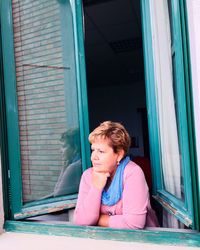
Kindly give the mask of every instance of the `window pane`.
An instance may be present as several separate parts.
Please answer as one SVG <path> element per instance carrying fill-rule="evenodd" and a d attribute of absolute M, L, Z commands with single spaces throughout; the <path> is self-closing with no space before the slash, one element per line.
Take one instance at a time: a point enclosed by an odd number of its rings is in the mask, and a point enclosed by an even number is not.
<path fill-rule="evenodd" d="M 78 192 L 78 186 L 82 170 L 81 163 L 77 94 L 75 71 L 74 44 L 73 37 L 72 16 L 69 1 L 45 0 L 12 0 L 13 12 L 14 40 L 16 71 L 18 107 L 20 139 L 23 189 L 23 202 L 33 201 L 49 197 L 71 194 Z"/>
<path fill-rule="evenodd" d="M 183 185 L 182 180 L 182 154 L 179 141 L 178 100 L 177 98 L 178 94 L 175 63 L 176 59 L 176 54 L 173 42 L 171 38 L 173 32 L 172 21 L 170 21 L 171 16 L 171 4 L 169 9 L 167 0 L 163 0 L 155 3 L 154 5 L 155 17 L 155 24 L 153 24 L 154 47 L 155 51 L 154 51 L 156 87 L 156 102 L 158 114 L 159 133 L 160 141 L 161 160 L 163 179 L 164 189 L 173 195 L 180 199 L 184 199 Z"/>

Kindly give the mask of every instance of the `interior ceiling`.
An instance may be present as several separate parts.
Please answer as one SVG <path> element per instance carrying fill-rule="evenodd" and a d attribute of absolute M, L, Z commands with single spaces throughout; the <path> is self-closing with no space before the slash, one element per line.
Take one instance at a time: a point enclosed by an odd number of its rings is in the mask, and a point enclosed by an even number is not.
<path fill-rule="evenodd" d="M 143 68 L 142 42 L 141 31 L 140 8 L 140 0 L 83 0 L 84 6 L 85 45 L 87 80 L 90 87 L 106 85 L 112 85 L 131 84 L 138 81 L 142 81 L 144 77 Z"/>

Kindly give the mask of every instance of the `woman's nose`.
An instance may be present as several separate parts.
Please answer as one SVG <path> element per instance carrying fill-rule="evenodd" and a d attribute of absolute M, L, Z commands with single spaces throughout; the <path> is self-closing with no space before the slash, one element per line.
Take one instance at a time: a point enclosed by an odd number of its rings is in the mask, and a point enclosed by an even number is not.
<path fill-rule="evenodd" d="M 91 159 L 95 160 L 98 159 L 98 155 L 97 152 L 93 151 L 91 155 Z"/>

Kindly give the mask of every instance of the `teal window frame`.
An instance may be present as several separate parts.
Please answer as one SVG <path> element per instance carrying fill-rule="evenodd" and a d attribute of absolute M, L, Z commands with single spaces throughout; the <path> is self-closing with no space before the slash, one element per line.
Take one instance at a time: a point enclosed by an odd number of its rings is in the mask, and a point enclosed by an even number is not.
<path fill-rule="evenodd" d="M 85 227 L 53 223 L 48 222 L 47 224 L 43 222 L 38 223 L 9 220 L 5 221 L 4 227 L 7 232 L 29 233 L 36 234 L 42 234 L 62 236 L 94 239 L 99 240 L 111 240 L 129 242 L 137 242 L 142 243 L 163 245 L 178 246 L 200 247 L 200 233 L 195 231 L 189 231 L 185 232 L 177 230 L 164 230 L 155 228 L 154 230 L 146 229 L 148 230 L 121 230 L 109 228 L 93 227 Z M 87 119 L 84 119 L 87 115 L 87 106 L 86 93 L 86 89 L 81 83 L 85 81 L 84 64 L 85 64 L 83 51 L 82 20 L 82 3 L 80 0 L 74 1 L 72 0 L 71 3 L 73 8 L 75 29 L 76 43 L 76 49 L 80 54 L 76 53 L 77 59 L 77 71 L 80 75 L 78 79 L 79 91 L 83 94 L 80 96 L 84 99 L 80 101 L 83 119 L 83 124 L 81 128 L 82 132 L 82 140 L 85 141 L 87 134 L 87 125 L 88 127 Z M 143 7 L 143 20 L 149 21 L 148 4 L 146 0 L 141 0 Z M 87 162 L 87 166 L 91 163 L 87 155 L 89 155 L 89 149 L 86 144 L 85 155 L 85 161 Z M 149 47 L 149 52 L 148 56 L 151 56 L 151 42 L 149 38 L 145 41 Z M 148 80 L 152 80 L 152 76 L 151 71 L 146 71 Z M 143 25 L 144 29 L 144 32 L 148 32 L 147 26 Z M 3 110 L 0 115 L 3 117 Z M 148 98 L 153 97 L 148 94 Z M 4 156 L 4 151 L 0 153 Z M 152 155 L 156 160 L 155 154 Z M 3 162 L 4 168 L 5 166 L 5 162 Z M 152 93 L 148 90 L 150 95 Z M 150 139 L 152 138 L 152 133 Z M 8 49 L 9 47 L 4 49 Z"/>
<path fill-rule="evenodd" d="M 3 65 L 9 65 L 9 67 L 4 67 L 4 84 L 6 99 L 6 106 L 7 140 L 9 160 L 9 167 L 8 172 L 10 187 L 10 202 L 11 214 L 13 219 L 20 219 L 52 212 L 75 207 L 77 198 L 77 194 L 47 199 L 28 203 L 23 206 L 22 199 L 22 187 L 21 164 L 20 154 L 19 133 L 17 97 L 16 94 L 16 78 L 14 52 L 12 16 L 12 0 L 8 1 L 1 1 L 1 17 L 2 31 L 1 29 L 3 40 L 2 44 L 3 56 Z M 82 166 L 83 171 L 90 165 L 89 155 L 90 149 L 87 137 L 89 133 L 88 121 L 87 96 L 84 60 L 84 51 L 81 40 L 82 27 L 76 20 L 77 10 L 75 6 L 71 6 L 73 21 L 73 30 L 76 36 L 74 36 L 75 44 L 76 66 L 75 64 L 77 87 L 79 123 L 80 131 Z"/>
<path fill-rule="evenodd" d="M 177 120 L 179 129 L 180 147 L 182 152 L 183 160 L 182 168 L 184 181 L 184 190 L 185 198 L 183 202 L 165 190 L 163 181 L 159 133 L 157 105 L 156 102 L 155 77 L 154 73 L 155 71 L 153 57 L 153 50 L 151 24 L 150 6 L 148 1 L 142 1 L 142 15 L 144 19 L 143 24 L 144 52 L 145 63 L 146 81 L 148 116 L 150 151 L 153 175 L 153 193 L 154 197 L 166 210 L 172 214 L 179 220 L 187 226 L 192 228 L 199 229 L 199 219 L 197 204 L 197 194 L 194 185 L 196 184 L 195 167 L 198 168 L 195 164 L 196 159 L 194 147 L 195 138 L 192 130 L 193 122 L 191 99 L 192 99 L 190 88 L 189 75 L 190 75 L 189 68 L 188 50 L 186 41 L 185 2 L 177 0 L 171 0 L 172 6 L 172 30 L 174 38 L 175 62 L 176 69 L 175 82 L 175 86 L 177 94 Z"/>

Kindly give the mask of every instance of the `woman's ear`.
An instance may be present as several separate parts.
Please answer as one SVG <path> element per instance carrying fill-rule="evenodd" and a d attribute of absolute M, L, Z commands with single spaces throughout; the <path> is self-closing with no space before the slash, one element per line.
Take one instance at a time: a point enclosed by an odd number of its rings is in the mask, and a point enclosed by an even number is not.
<path fill-rule="evenodd" d="M 125 153 L 123 149 L 121 149 L 118 153 L 118 157 L 117 161 L 120 162 L 124 156 Z"/>

